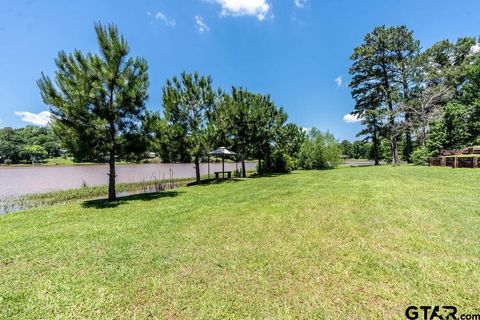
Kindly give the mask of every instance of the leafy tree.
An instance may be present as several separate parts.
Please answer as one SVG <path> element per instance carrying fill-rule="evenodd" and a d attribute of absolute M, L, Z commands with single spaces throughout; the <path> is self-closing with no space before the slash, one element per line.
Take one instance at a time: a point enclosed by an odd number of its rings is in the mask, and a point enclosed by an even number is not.
<path fill-rule="evenodd" d="M 48 155 L 48 153 L 42 146 L 38 145 L 28 145 L 30 146 L 26 146 L 24 150 L 23 149 L 24 154 L 30 158 L 32 163 L 33 164 L 41 162 L 41 160 L 45 159 Z"/>
<path fill-rule="evenodd" d="M 50 127 L 26 126 L 26 127 L 14 129 L 8 127 L 0 129 L 0 162 L 6 159 L 10 159 L 13 163 L 26 162 L 32 161 L 30 157 L 25 151 L 27 146 L 36 145 L 40 146 L 46 150 L 49 157 L 58 157 L 61 153 L 59 138 L 55 136 Z"/>
<path fill-rule="evenodd" d="M 464 37 L 458 39 L 455 44 L 447 40 L 443 40 L 436 43 L 422 54 L 423 65 L 425 82 L 428 87 L 432 86 L 441 85 L 453 90 L 456 96 L 458 96 L 462 85 L 466 79 L 466 71 L 473 60 L 478 57 L 478 53 L 472 52 L 472 48 L 477 42 L 475 38 L 471 37 Z"/>
<path fill-rule="evenodd" d="M 465 73 L 465 83 L 462 87 L 461 91 L 461 95 L 459 99 L 460 103 L 466 105 L 468 110 L 468 131 L 471 138 L 469 141 L 470 145 L 476 145 L 480 144 L 480 56 L 475 61 L 470 64 Z"/>
<path fill-rule="evenodd" d="M 282 108 L 277 108 L 269 95 L 255 94 L 251 105 L 251 120 L 253 125 L 251 128 L 251 139 L 252 155 L 258 159 L 258 169 L 260 174 L 268 170 L 268 165 L 266 169 L 262 167 L 262 161 L 268 162 L 271 161 L 270 157 L 275 146 L 279 140 L 279 134 L 287 119 L 287 115 Z"/>
<path fill-rule="evenodd" d="M 156 112 L 147 112 L 144 122 L 144 126 L 149 142 L 149 147 L 151 151 L 154 151 L 159 154 L 162 162 L 171 163 L 187 163 L 191 161 L 191 157 L 186 147 L 186 134 L 184 130 L 181 130 L 180 126 L 171 124 L 170 126 L 166 119 L 161 117 L 160 113 Z"/>
<path fill-rule="evenodd" d="M 147 98 L 148 78 L 146 61 L 140 58 L 128 58 L 129 46 L 123 37 L 119 35 L 118 28 L 114 24 L 106 27 L 98 23 L 95 28 L 100 49 L 100 54 L 89 53 L 85 55 L 78 50 L 71 54 L 60 52 L 56 60 L 57 69 L 54 82 L 44 73 L 38 83 L 44 102 L 50 106 L 53 116 L 53 128 L 64 144 L 77 158 L 92 157 L 108 157 L 109 167 L 109 201 L 116 200 L 115 180 L 116 176 L 115 166 L 117 157 L 131 153 L 139 153 L 143 142 L 141 138 L 141 126 L 145 111 L 145 102 Z"/>
<path fill-rule="evenodd" d="M 343 140 L 340 144 L 340 147 L 343 155 L 349 158 L 353 158 L 353 146 L 351 142 L 347 140 Z"/>
<path fill-rule="evenodd" d="M 329 132 L 323 133 L 314 127 L 309 133 L 300 150 L 298 161 L 299 167 L 306 170 L 319 169 L 328 169 L 333 168 L 339 164 L 341 160 L 341 148 L 333 135 Z"/>
<path fill-rule="evenodd" d="M 242 166 L 242 176 L 246 178 L 245 160 L 252 156 L 252 145 L 255 138 L 253 131 L 255 125 L 252 113 L 253 109 L 252 105 L 255 97 L 253 94 L 242 88 L 233 87 L 231 94 L 226 93 L 222 93 L 217 109 L 213 116 L 213 120 L 210 127 L 210 135 L 213 141 L 218 145 L 223 145 L 236 152 L 240 158 Z"/>
<path fill-rule="evenodd" d="M 364 136 L 365 138 L 364 142 L 369 140 L 373 143 L 369 151 L 369 158 L 374 159 L 375 165 L 379 165 L 379 161 L 381 157 L 380 154 L 379 146 L 381 138 L 385 135 L 385 127 L 382 121 L 383 118 L 381 114 L 382 110 L 373 108 L 370 108 L 363 110 L 363 115 L 361 123 L 366 127 L 358 133 L 357 136 Z"/>
<path fill-rule="evenodd" d="M 472 136 L 469 130 L 469 116 L 468 107 L 464 105 L 456 103 L 450 103 L 444 108 L 444 112 L 441 120 L 434 122 L 429 136 L 427 140 L 427 146 L 429 151 L 433 154 L 438 154 L 443 149 L 460 149 L 470 144 Z"/>
<path fill-rule="evenodd" d="M 277 147 L 285 154 L 293 158 L 297 157 L 302 145 L 306 138 L 306 135 L 303 129 L 297 125 L 293 123 L 288 123 L 282 127 L 280 132 L 279 139 L 277 143 Z"/>
<path fill-rule="evenodd" d="M 278 171 L 286 171 L 287 163 L 293 163 L 294 154 L 298 152 L 303 136 L 302 130 L 297 126 L 293 124 L 284 125 L 288 117 L 283 109 L 276 106 L 268 95 L 264 95 L 252 93 L 242 88 L 233 87 L 231 94 L 223 93 L 219 102 L 211 123 L 211 132 L 212 140 L 219 144 L 227 146 L 232 150 L 238 153 L 242 162 L 242 171 L 245 176 L 245 158 L 256 158 L 259 162 L 259 172 Z"/>
<path fill-rule="evenodd" d="M 13 128 L 7 127 L 0 130 L 0 157 L 3 163 L 6 158 L 15 163 L 21 160 L 20 153 L 23 148 L 21 139 Z"/>
<path fill-rule="evenodd" d="M 175 77 L 171 80 L 167 80 L 166 86 L 163 89 L 164 118 L 169 127 L 169 142 L 176 145 L 179 154 L 189 154 L 190 158 L 194 160 L 196 171 L 196 181 L 200 183 L 200 159 L 206 156 L 210 147 L 208 139 L 208 131 L 207 127 L 215 108 L 216 94 L 212 87 L 212 81 L 211 77 L 200 76 L 199 73 L 189 74 L 183 72 L 180 78 Z"/>

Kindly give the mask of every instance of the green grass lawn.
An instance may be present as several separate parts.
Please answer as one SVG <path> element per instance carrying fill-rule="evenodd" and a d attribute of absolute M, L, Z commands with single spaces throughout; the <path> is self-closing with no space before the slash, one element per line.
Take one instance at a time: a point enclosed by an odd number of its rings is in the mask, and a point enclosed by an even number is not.
<path fill-rule="evenodd" d="M 100 202 L 75 203 L 0 216 L 0 317 L 7 319 L 127 319 L 136 318 L 195 319 L 403 319 L 407 305 L 456 305 L 461 312 L 480 312 L 480 170 L 404 166 L 396 168 L 387 166 L 301 172 L 274 177 L 254 178 L 221 184 L 181 188 L 161 194 L 130 198 L 111 208 Z"/>

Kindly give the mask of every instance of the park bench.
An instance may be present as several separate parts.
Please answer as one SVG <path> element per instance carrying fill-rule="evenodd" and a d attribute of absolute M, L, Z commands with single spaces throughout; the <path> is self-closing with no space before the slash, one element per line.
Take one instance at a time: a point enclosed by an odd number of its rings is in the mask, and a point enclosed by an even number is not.
<path fill-rule="evenodd" d="M 215 179 L 219 180 L 219 176 L 221 173 L 223 178 L 226 173 L 229 180 L 231 177 L 231 175 L 232 171 L 217 171 L 219 172 L 214 172 L 215 176 Z"/>

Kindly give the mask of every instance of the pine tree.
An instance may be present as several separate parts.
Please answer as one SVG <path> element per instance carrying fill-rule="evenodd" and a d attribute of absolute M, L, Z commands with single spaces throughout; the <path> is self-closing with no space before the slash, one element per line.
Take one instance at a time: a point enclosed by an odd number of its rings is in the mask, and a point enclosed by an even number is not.
<path fill-rule="evenodd" d="M 183 142 L 178 147 L 178 151 L 181 153 L 187 152 L 194 161 L 196 172 L 196 182 L 200 183 L 200 162 L 201 158 L 206 156 L 209 150 L 208 133 L 208 124 L 214 112 L 217 94 L 212 88 L 212 81 L 211 77 L 200 76 L 199 73 L 189 74 L 183 72 L 180 78 L 175 77 L 167 81 L 166 85 L 163 89 L 163 95 L 164 117 L 170 129 L 174 133 L 170 136 L 172 143 Z"/>
<path fill-rule="evenodd" d="M 116 26 L 112 24 L 105 28 L 102 24 L 96 23 L 95 28 L 100 49 L 100 54 L 83 54 L 77 49 L 71 55 L 61 51 L 55 61 L 57 68 L 54 81 L 44 74 L 38 83 L 44 102 L 49 105 L 54 118 L 52 126 L 55 132 L 74 155 L 79 158 L 89 157 L 99 159 L 108 156 L 109 168 L 109 183 L 108 198 L 110 202 L 116 200 L 116 191 L 115 186 L 116 170 L 115 166 L 117 157 L 131 153 L 141 153 L 145 144 L 141 135 L 141 123 L 144 116 L 145 109 L 144 105 L 147 98 L 148 78 L 146 61 L 140 58 L 128 58 L 129 47 L 124 38 L 120 35 Z"/>

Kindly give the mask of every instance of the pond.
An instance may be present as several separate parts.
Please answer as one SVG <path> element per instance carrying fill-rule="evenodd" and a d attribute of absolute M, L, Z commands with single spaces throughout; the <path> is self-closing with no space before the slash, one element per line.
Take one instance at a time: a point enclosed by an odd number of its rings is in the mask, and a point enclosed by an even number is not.
<path fill-rule="evenodd" d="M 79 188 L 83 186 L 95 186 L 108 184 L 108 165 L 80 165 L 76 166 L 44 166 L 22 167 L 0 167 L 0 199 L 4 197 L 14 197 L 31 194 L 72 189 Z M 171 177 L 176 178 L 190 178 L 195 177 L 195 169 L 193 164 L 136 164 L 132 165 L 117 165 L 117 182 L 122 183 L 139 182 L 157 179 L 163 179 Z M 229 163 L 225 163 L 225 170 L 233 171 L 241 168 L 241 164 Z M 210 163 L 210 172 L 213 176 L 213 171 L 221 171 L 221 163 Z M 208 171 L 208 164 L 201 164 L 201 175 L 207 175 Z M 256 164 L 252 162 L 246 162 L 246 170 L 255 168 Z"/>

